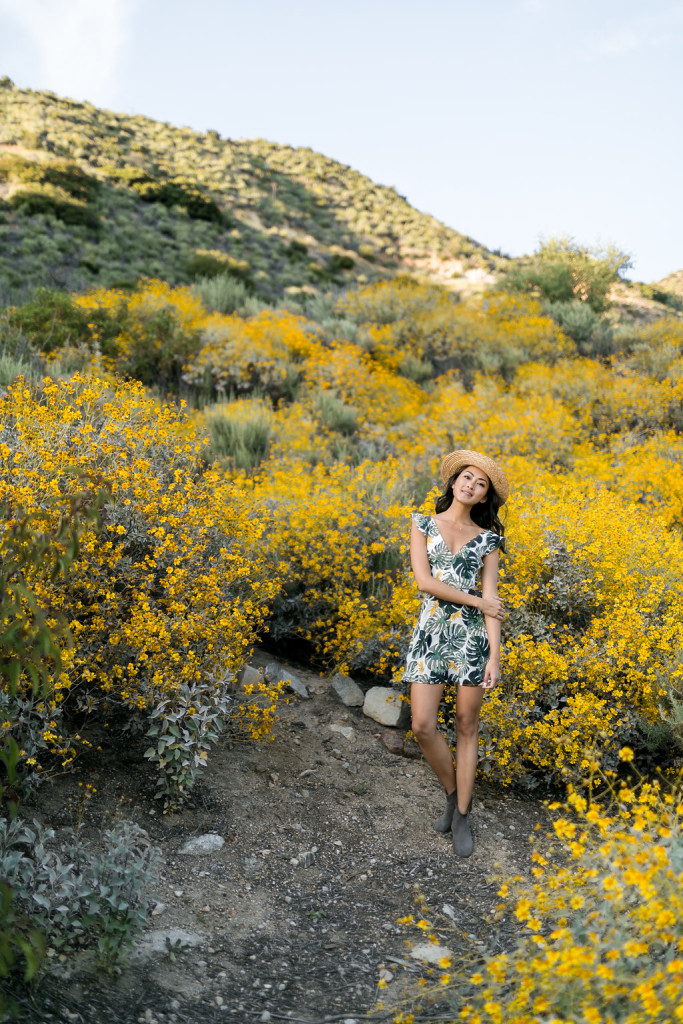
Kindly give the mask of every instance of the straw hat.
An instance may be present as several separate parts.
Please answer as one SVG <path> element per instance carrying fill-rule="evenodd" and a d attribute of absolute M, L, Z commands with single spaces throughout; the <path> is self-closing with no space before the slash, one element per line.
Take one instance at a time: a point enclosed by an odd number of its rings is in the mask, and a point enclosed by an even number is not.
<path fill-rule="evenodd" d="M 445 456 L 441 465 L 441 478 L 444 484 L 448 483 L 449 479 L 460 470 L 472 465 L 483 471 L 488 477 L 499 499 L 501 506 L 505 503 L 509 494 L 509 487 L 507 478 L 503 470 L 490 458 L 475 451 L 467 450 L 457 450 Z"/>

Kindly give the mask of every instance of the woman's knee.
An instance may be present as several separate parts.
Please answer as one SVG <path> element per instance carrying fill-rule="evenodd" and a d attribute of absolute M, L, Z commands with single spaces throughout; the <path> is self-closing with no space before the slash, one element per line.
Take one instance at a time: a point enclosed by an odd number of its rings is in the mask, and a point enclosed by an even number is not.
<path fill-rule="evenodd" d="M 412 722 L 412 731 L 418 743 L 427 741 L 433 737 L 436 733 L 436 721 L 430 717 L 413 715 Z"/>
<path fill-rule="evenodd" d="M 477 736 L 479 727 L 479 713 L 474 714 L 470 712 L 459 713 L 461 714 L 456 713 L 456 727 L 457 735 L 463 738 L 471 738 Z"/>

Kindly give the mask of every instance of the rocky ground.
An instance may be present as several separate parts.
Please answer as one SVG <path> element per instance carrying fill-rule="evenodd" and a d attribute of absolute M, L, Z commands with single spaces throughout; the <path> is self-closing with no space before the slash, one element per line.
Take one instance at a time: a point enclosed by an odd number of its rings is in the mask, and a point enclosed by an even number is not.
<path fill-rule="evenodd" d="M 86 826 L 93 834 L 116 813 L 142 824 L 164 855 L 153 891 L 155 910 L 128 966 L 118 978 L 93 974 L 86 957 L 52 965 L 23 1009 L 33 1021 L 67 1021 L 87 1024 L 281 1021 L 356 1021 L 375 1009 L 378 998 L 389 1008 L 400 1006 L 428 969 L 417 948 L 422 933 L 398 924 L 396 919 L 416 911 L 414 900 L 421 894 L 442 946 L 452 951 L 454 967 L 507 944 L 514 935 L 514 921 L 494 920 L 500 878 L 529 871 L 529 835 L 544 816 L 543 804 L 478 784 L 472 818 L 476 850 L 469 860 L 455 859 L 449 839 L 432 831 L 431 822 L 443 809 L 439 785 L 422 759 L 394 754 L 386 748 L 402 736 L 341 703 L 325 679 L 290 665 L 307 687 L 310 698 L 294 696 L 283 712 L 275 740 L 260 745 L 240 744 L 214 753 L 192 808 L 164 817 L 152 797 L 155 779 L 147 763 L 132 751 L 127 771 L 121 772 L 120 759 L 88 769 L 87 780 L 98 788 L 87 810 Z M 54 828 L 69 824 L 66 794 L 73 781 L 56 781 L 35 811 Z M 209 835 L 217 848 L 208 852 L 182 852 L 189 840 Z"/>

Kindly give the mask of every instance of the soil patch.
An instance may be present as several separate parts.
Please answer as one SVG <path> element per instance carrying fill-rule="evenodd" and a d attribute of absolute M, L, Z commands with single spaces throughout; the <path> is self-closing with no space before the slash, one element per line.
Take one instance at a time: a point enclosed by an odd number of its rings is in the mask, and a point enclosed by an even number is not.
<path fill-rule="evenodd" d="M 478 783 L 472 820 L 476 851 L 468 861 L 453 857 L 449 838 L 432 831 L 431 821 L 443 811 L 441 789 L 425 762 L 390 754 L 382 740 L 382 728 L 357 709 L 343 707 L 325 680 L 302 668 L 283 664 L 308 685 L 310 700 L 295 697 L 283 711 L 274 740 L 257 746 L 245 744 L 215 751 L 191 806 L 180 814 L 163 817 L 153 797 L 154 773 L 133 751 L 127 766 L 119 760 L 88 770 L 87 780 L 98 788 L 86 811 L 85 832 L 95 835 L 118 815 L 138 822 L 162 850 L 163 862 L 152 893 L 158 905 L 126 968 L 115 978 L 93 974 L 88 957 L 53 962 L 24 1006 L 31 1020 L 135 1024 L 212 1022 L 357 1020 L 373 1010 L 378 998 L 394 1006 L 427 968 L 411 957 L 407 939 L 417 942 L 416 933 L 397 924 L 398 917 L 415 912 L 415 894 L 422 893 L 440 942 L 454 952 L 453 965 L 508 946 L 516 925 L 505 918 L 494 922 L 500 879 L 529 871 L 529 835 L 546 816 L 542 803 Z M 70 803 L 75 786 L 73 775 L 44 788 L 34 808 L 24 808 L 55 828 L 74 822 Z M 201 855 L 180 854 L 189 838 L 215 833 L 226 841 L 220 850 Z M 388 981 L 387 989 L 378 989 L 380 977 Z"/>

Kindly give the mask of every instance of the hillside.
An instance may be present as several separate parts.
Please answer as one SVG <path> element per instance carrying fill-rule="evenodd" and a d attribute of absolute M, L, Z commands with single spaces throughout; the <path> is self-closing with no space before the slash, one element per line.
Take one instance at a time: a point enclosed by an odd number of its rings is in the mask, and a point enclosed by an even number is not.
<path fill-rule="evenodd" d="M 384 278 L 405 270 L 457 284 L 480 280 L 506 260 L 416 209 L 394 190 L 377 184 L 351 168 L 305 148 L 295 149 L 265 141 L 222 139 L 217 132 L 200 133 L 142 117 L 118 114 L 44 92 L 15 89 L 8 78 L 0 82 L 0 292 L 11 297 L 31 286 L 46 285 L 76 290 L 92 285 L 129 286 L 144 274 L 180 284 L 225 267 L 265 300 Z"/>

